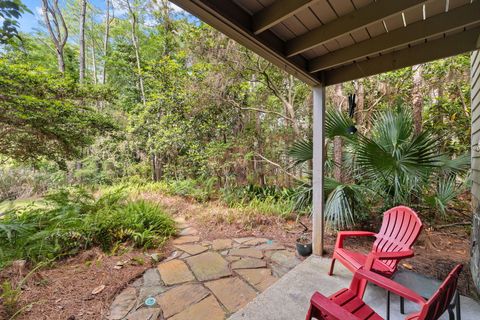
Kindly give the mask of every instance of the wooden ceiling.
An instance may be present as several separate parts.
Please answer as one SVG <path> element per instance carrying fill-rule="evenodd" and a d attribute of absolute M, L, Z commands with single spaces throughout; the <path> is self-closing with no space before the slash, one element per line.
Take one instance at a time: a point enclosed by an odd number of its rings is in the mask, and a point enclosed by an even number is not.
<path fill-rule="evenodd" d="M 431 0 L 427 1 L 411 0 L 213 0 L 170 0 L 184 9 L 308 84 L 314 85 L 321 83 L 330 85 L 401 68 L 474 50 L 480 48 L 480 0 Z"/>

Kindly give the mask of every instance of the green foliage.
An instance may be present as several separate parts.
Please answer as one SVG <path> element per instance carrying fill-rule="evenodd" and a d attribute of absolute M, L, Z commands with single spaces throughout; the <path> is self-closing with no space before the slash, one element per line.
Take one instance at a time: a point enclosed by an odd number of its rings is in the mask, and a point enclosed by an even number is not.
<path fill-rule="evenodd" d="M 378 114 L 371 134 L 371 138 L 361 137 L 355 147 L 357 154 L 357 161 L 365 178 L 367 178 L 372 189 L 385 196 L 386 205 L 390 206 L 402 203 L 406 204 L 411 203 L 412 194 L 420 192 L 420 186 L 429 176 L 432 169 L 440 166 L 438 159 L 438 150 L 435 139 L 427 130 L 418 135 L 414 136 L 411 115 L 404 109 L 397 112 L 387 111 Z"/>
<path fill-rule="evenodd" d="M 58 166 L 40 162 L 37 164 L 37 168 L 17 165 L 5 165 L 0 168 L 0 181 L 3 181 L 0 185 L 0 203 L 7 200 L 22 199 L 33 197 L 64 185 L 66 181 L 66 176 L 65 172 L 59 170 Z"/>
<path fill-rule="evenodd" d="M 400 204 L 411 205 L 422 201 L 445 216 L 447 206 L 459 193 L 459 188 L 455 183 L 456 175 L 468 170 L 470 162 L 469 157 L 465 155 L 452 159 L 444 154 L 439 154 L 439 141 L 428 129 L 415 136 L 413 132 L 413 124 L 411 116 L 405 107 L 396 111 L 386 110 L 376 114 L 373 126 L 368 137 L 357 133 L 353 138 L 346 130 L 352 123 L 338 111 L 332 110 L 326 113 L 326 135 L 331 138 L 342 136 L 347 143 L 345 150 L 351 160 L 345 163 L 351 165 L 352 183 L 339 182 L 327 176 L 325 180 L 325 193 L 326 197 L 325 212 L 326 218 L 334 229 L 350 227 L 359 218 L 364 218 L 367 206 L 376 205 L 385 208 Z M 294 145 L 294 150 L 290 153 L 298 164 L 310 160 L 312 143 L 300 141 Z M 311 203 L 312 191 L 308 184 L 299 187 L 295 195 L 297 206 L 305 207 Z M 435 186 L 435 193 L 430 192 L 431 186 Z M 369 204 L 365 199 L 371 199 Z"/>
<path fill-rule="evenodd" d="M 143 201 L 127 201 L 123 190 L 119 189 L 103 195 L 97 199 L 84 189 L 62 190 L 48 195 L 45 200 L 46 207 L 16 209 L 6 212 L 0 223 L 0 254 L 2 265 L 17 259 L 25 259 L 35 262 L 56 259 L 75 254 L 80 250 L 99 245 L 107 251 L 120 242 L 129 242 L 138 247 L 149 248 L 163 244 L 166 239 L 175 233 L 174 222 L 161 208 L 154 204 Z"/>
<path fill-rule="evenodd" d="M 446 214 L 446 209 L 448 204 L 454 200 L 456 196 L 458 196 L 460 190 L 457 186 L 455 182 L 455 176 L 452 177 L 440 179 L 437 184 L 437 187 L 434 194 L 430 196 L 426 196 L 425 199 L 426 203 L 432 207 L 436 208 L 445 218 Z"/>
<path fill-rule="evenodd" d="M 87 101 L 95 96 L 94 88 L 80 87 L 71 80 L 55 74 L 49 74 L 45 69 L 5 58 L 0 58 L 0 121 L 0 154 L 21 161 L 29 161 L 41 158 L 52 160 L 64 166 L 64 161 L 79 155 L 83 148 L 93 143 L 94 137 L 100 133 L 114 129 L 113 123 L 105 116 L 86 106 L 78 105 L 79 100 Z"/>
<path fill-rule="evenodd" d="M 127 204 L 118 208 L 99 211 L 89 216 L 86 220 L 86 224 L 92 224 L 88 229 L 93 243 L 101 245 L 104 250 L 110 250 L 116 243 L 130 241 L 137 247 L 150 248 L 161 246 L 166 240 L 176 232 L 174 223 L 170 217 L 157 205 L 141 200 L 127 203 Z"/>
<path fill-rule="evenodd" d="M 18 29 L 19 25 L 17 20 L 21 17 L 21 15 L 27 12 L 32 12 L 19 0 L 0 0 L 0 21 L 2 24 L 0 27 L 0 44 L 4 44 L 8 42 L 12 37 L 18 37 Z"/>
<path fill-rule="evenodd" d="M 310 140 L 297 140 L 299 141 L 295 141 L 289 151 L 289 155 L 293 158 L 296 164 L 300 164 L 302 163 L 313 159 L 313 142 Z"/>

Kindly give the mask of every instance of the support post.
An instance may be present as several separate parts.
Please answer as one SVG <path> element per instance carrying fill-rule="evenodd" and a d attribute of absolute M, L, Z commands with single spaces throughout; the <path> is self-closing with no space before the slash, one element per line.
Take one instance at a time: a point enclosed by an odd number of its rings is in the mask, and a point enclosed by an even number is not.
<path fill-rule="evenodd" d="M 313 178 L 312 223 L 312 233 L 313 253 L 320 256 L 323 255 L 323 251 L 324 245 L 323 241 L 324 235 L 324 173 L 325 151 L 324 120 L 325 122 L 325 86 L 322 84 L 312 88 L 313 92 Z"/>

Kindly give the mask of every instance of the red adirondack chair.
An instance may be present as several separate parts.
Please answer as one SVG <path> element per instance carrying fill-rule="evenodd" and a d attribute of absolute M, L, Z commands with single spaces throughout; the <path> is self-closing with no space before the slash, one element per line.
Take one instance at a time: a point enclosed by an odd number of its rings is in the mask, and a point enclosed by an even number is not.
<path fill-rule="evenodd" d="M 330 269 L 329 275 L 333 275 L 334 266 L 337 259 L 345 265 L 350 271 L 354 272 L 363 266 L 365 270 L 370 270 L 389 278 L 393 275 L 397 268 L 399 260 L 413 256 L 414 254 L 411 248 L 413 244 L 417 239 L 422 228 L 422 223 L 415 212 L 410 208 L 403 206 L 398 206 L 385 211 L 381 228 L 378 233 L 363 231 L 342 231 L 338 233 L 335 247 Z M 371 251 L 368 255 L 352 251 L 344 248 L 344 239 L 348 237 L 356 237 L 358 236 L 372 236 L 376 238 Z"/>
<path fill-rule="evenodd" d="M 434 294 L 430 298 L 428 301 L 413 291 L 389 279 L 375 273 L 362 269 L 356 271 L 349 289 L 343 289 L 332 295 L 328 298 L 317 292 L 313 293 L 310 303 L 310 307 L 305 320 L 311 320 L 312 318 L 334 320 L 384 320 L 373 309 L 364 303 L 360 294 L 362 281 L 366 281 L 371 282 L 381 287 L 421 306 L 420 311 L 406 316 L 405 320 L 436 320 L 445 312 L 455 293 L 457 286 L 458 276 L 462 269 L 462 265 L 457 265 L 450 273 Z"/>

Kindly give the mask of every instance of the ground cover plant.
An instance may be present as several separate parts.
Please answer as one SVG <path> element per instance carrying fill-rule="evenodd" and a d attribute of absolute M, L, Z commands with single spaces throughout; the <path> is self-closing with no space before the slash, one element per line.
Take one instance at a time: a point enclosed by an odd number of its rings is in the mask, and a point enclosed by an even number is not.
<path fill-rule="evenodd" d="M 120 243 L 130 243 L 134 246 L 144 248 L 159 247 L 171 236 L 176 232 L 173 220 L 162 208 L 155 204 L 141 200 L 128 200 L 123 190 L 118 189 L 95 198 L 90 191 L 80 188 L 69 190 L 65 189 L 46 195 L 43 207 L 29 206 L 10 210 L 4 213 L 0 220 L 0 248 L 1 268 L 15 260 L 22 259 L 36 263 L 44 261 L 52 261 L 73 255 L 92 246 L 99 246 L 107 252 Z"/>

